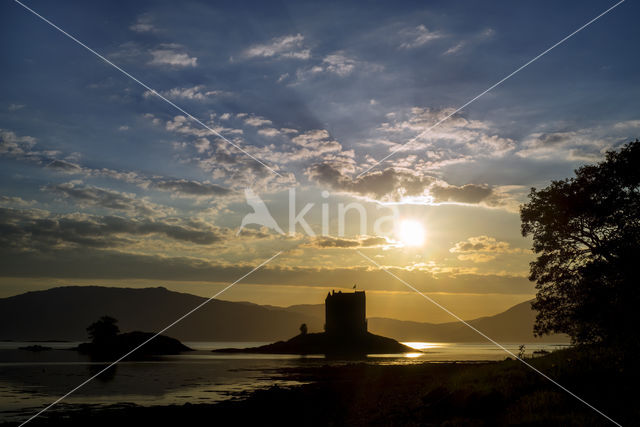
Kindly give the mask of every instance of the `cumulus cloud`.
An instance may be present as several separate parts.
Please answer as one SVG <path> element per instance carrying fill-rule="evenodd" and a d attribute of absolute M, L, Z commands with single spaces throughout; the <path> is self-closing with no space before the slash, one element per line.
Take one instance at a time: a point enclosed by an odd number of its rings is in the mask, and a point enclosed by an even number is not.
<path fill-rule="evenodd" d="M 182 115 L 178 115 L 166 122 L 165 126 L 166 130 L 177 133 L 201 138 L 213 135 L 210 130 L 199 125 L 195 125 L 190 119 Z M 208 121 L 207 125 L 216 132 L 222 134 L 242 134 L 243 130 L 218 125 L 212 121 Z"/>
<path fill-rule="evenodd" d="M 324 129 L 320 130 L 315 129 L 305 132 L 295 136 L 290 140 L 295 144 L 299 146 L 309 148 L 317 151 L 319 154 L 328 152 L 341 150 L 342 148 L 341 144 L 337 141 L 331 138 L 328 132 Z"/>
<path fill-rule="evenodd" d="M 280 131 L 278 129 L 272 128 L 266 128 L 262 129 L 259 129 L 258 132 L 259 135 L 270 137 L 274 137 L 280 135 Z"/>
<path fill-rule="evenodd" d="M 386 238 L 377 236 L 359 236 L 358 238 L 352 239 L 340 237 L 326 236 L 321 236 L 315 238 L 310 242 L 302 246 L 323 249 L 346 249 L 369 248 L 377 247 L 378 248 L 383 248 L 394 247 L 395 245 Z"/>
<path fill-rule="evenodd" d="M 127 212 L 132 214 L 153 217 L 164 216 L 172 212 L 171 208 L 163 207 L 144 199 L 139 199 L 133 194 L 92 186 L 81 186 L 74 182 L 44 186 L 43 190 L 61 195 L 66 198 L 72 199 L 81 206 L 92 207 L 99 207 L 114 210 Z"/>
<path fill-rule="evenodd" d="M 358 178 L 352 178 L 346 174 L 344 168 L 328 162 L 314 164 L 307 169 L 306 173 L 310 180 L 322 185 L 327 186 L 336 191 L 349 193 L 358 196 L 369 197 L 382 202 L 392 202 L 407 201 L 432 204 L 448 203 L 475 204 L 491 207 L 511 207 L 506 195 L 495 188 L 482 184 L 468 184 L 461 186 L 451 185 L 431 175 L 423 175 L 412 171 L 393 168 L 368 173 Z"/>
<path fill-rule="evenodd" d="M 421 195 L 436 179 L 430 176 L 417 176 L 405 171 L 398 171 L 392 168 L 381 171 L 375 171 L 354 179 L 343 173 L 340 168 L 333 164 L 325 162 L 315 164 L 309 167 L 306 172 L 309 179 L 338 191 L 353 193 L 357 195 L 366 196 L 385 201 L 392 200 L 396 201 L 407 195 L 412 196 Z"/>
<path fill-rule="evenodd" d="M 196 222 L 184 223 L 176 219 L 159 220 L 126 218 L 115 216 L 97 216 L 77 214 L 53 215 L 44 211 L 31 210 L 27 211 L 5 208 L 0 208 L 0 226 L 4 232 L 0 234 L 0 242 L 4 248 L 20 252 L 42 251 L 47 252 L 55 249 L 70 248 L 110 248 L 123 246 L 135 243 L 129 237 L 141 237 L 158 235 L 175 240 L 201 245 L 208 245 L 224 241 L 224 235 L 219 229 Z"/>
<path fill-rule="evenodd" d="M 197 66 L 197 57 L 193 57 L 183 51 L 183 47 L 177 44 L 164 44 L 150 51 L 152 58 L 149 64 L 154 65 L 166 65 L 174 67 L 193 67 Z"/>
<path fill-rule="evenodd" d="M 490 261 L 496 258 L 497 254 L 506 254 L 523 253 L 524 251 L 518 248 L 512 248 L 508 242 L 500 241 L 492 237 L 482 235 L 480 236 L 470 237 L 466 240 L 457 243 L 448 251 L 457 255 L 458 260 L 468 260 L 477 263 L 481 263 Z"/>
<path fill-rule="evenodd" d="M 181 197 L 206 197 L 225 196 L 230 194 L 231 190 L 214 184 L 190 180 L 180 179 L 175 179 L 173 180 L 163 180 L 155 183 L 154 187 L 160 190 L 172 192 L 172 194 Z"/>
<path fill-rule="evenodd" d="M 441 33 L 435 31 L 431 31 L 427 29 L 424 25 L 419 25 L 414 28 L 401 30 L 400 34 L 405 41 L 400 44 L 400 49 L 411 49 L 419 47 L 424 45 L 431 41 L 443 37 Z"/>
<path fill-rule="evenodd" d="M 153 20 L 150 14 L 143 14 L 137 17 L 137 21 L 128 28 L 134 32 L 143 33 L 156 32 L 157 30 L 153 24 Z"/>
<path fill-rule="evenodd" d="M 499 158 L 516 149 L 516 142 L 510 138 L 500 136 L 493 130 L 490 122 L 468 119 L 459 113 L 452 114 L 455 110 L 451 108 L 438 109 L 417 107 L 388 114 L 388 120 L 380 125 L 377 130 L 386 136 L 378 141 L 388 146 L 390 151 L 398 151 L 394 158 L 398 160 L 405 159 L 416 152 L 420 152 L 420 156 L 414 158 L 406 165 L 419 170 L 435 169 L 449 164 L 472 161 L 480 157 L 489 158 Z"/>
<path fill-rule="evenodd" d="M 14 132 L 2 129 L 0 129 L 0 154 L 18 156 L 29 152 L 36 142 L 35 138 L 28 136 L 17 136 Z"/>
<path fill-rule="evenodd" d="M 68 156 L 64 159 L 51 158 L 51 153 L 35 151 L 32 149 L 36 139 L 26 136 L 17 136 L 14 132 L 0 130 L 0 155 L 15 157 L 35 163 L 59 174 L 76 175 L 88 178 L 107 178 L 136 185 L 143 189 L 153 188 L 162 191 L 170 191 L 177 197 L 203 198 L 228 196 L 232 191 L 214 183 L 158 176 L 147 176 L 134 171 L 121 171 L 105 168 L 88 168 L 70 159 L 78 156 Z M 122 193 L 112 190 L 97 187 L 81 186 L 79 180 L 52 186 L 47 189 L 86 206 L 93 206 L 132 212 L 136 211 L 143 215 L 150 214 L 171 213 L 170 208 L 158 206 L 145 199 L 136 198 L 134 194 Z M 253 166 L 245 155 L 241 155 L 239 161 L 224 143 L 212 143 L 201 134 L 209 134 L 209 131 L 192 127 L 188 119 L 183 116 L 178 116 L 167 122 L 167 128 L 176 132 L 197 137 L 193 142 L 193 147 L 202 154 L 211 150 L 214 145 L 218 150 L 223 147 L 220 153 L 204 159 L 217 165 L 226 164 L 230 170 L 239 164 L 246 168 L 237 173 L 252 171 Z M 247 184 L 237 176 L 225 171 L 224 175 L 239 185 Z M 217 128 L 219 132 L 234 133 L 234 129 Z M 262 171 L 256 168 L 258 176 Z M 148 116 L 153 120 L 157 119 L 152 116 Z"/>
<path fill-rule="evenodd" d="M 339 52 L 327 56 L 323 59 L 323 63 L 326 71 L 337 74 L 342 77 L 349 75 L 355 68 L 357 63 L 354 59 L 348 57 L 343 53 Z"/>
<path fill-rule="evenodd" d="M 243 55 L 248 58 L 254 58 L 258 57 L 267 58 L 284 58 L 303 59 L 301 60 L 309 59 L 311 55 L 311 50 L 303 46 L 304 36 L 300 34 L 294 35 L 287 35 L 271 39 L 269 42 L 262 44 L 257 44 L 250 47 L 244 51 Z"/>
<path fill-rule="evenodd" d="M 10 206 L 16 206 L 25 207 L 30 206 L 36 204 L 36 200 L 28 200 L 30 201 L 25 200 L 20 197 L 0 195 L 0 204 Z"/>
<path fill-rule="evenodd" d="M 429 191 L 436 202 L 450 202 L 448 201 L 470 204 L 476 204 L 487 200 L 494 196 L 493 190 L 489 186 L 485 185 L 467 184 L 462 186 L 442 185 L 437 184 L 430 187 Z"/>
<path fill-rule="evenodd" d="M 81 166 L 73 162 L 70 162 L 65 160 L 61 160 L 55 159 L 46 165 L 47 168 L 56 170 L 60 172 L 72 174 L 82 173 L 85 170 Z"/>
<path fill-rule="evenodd" d="M 338 51 L 327 55 L 320 62 L 310 66 L 300 68 L 296 72 L 295 84 L 299 83 L 310 78 L 328 74 L 335 75 L 339 77 L 346 77 L 350 75 L 357 69 L 361 71 L 375 72 L 384 69 L 380 65 L 359 60 L 349 56 L 344 51 Z"/>
<path fill-rule="evenodd" d="M 587 128 L 575 131 L 540 132 L 531 134 L 523 140 L 516 154 L 520 157 L 543 160 L 556 159 L 563 159 L 571 161 L 582 161 L 593 162 L 601 159 L 606 151 L 615 148 L 622 143 L 628 141 L 634 133 L 633 120 L 614 124 L 610 127 L 599 127 Z"/>
<path fill-rule="evenodd" d="M 265 125 L 271 125 L 272 121 L 260 116 L 249 116 L 244 119 L 244 123 L 250 126 L 257 127 Z"/>
<path fill-rule="evenodd" d="M 348 163 L 353 163 L 354 154 L 353 150 L 343 150 L 342 144 L 332 138 L 326 130 L 313 129 L 305 132 L 300 133 L 291 129 L 280 129 L 280 132 L 274 129 L 268 131 L 270 136 L 274 136 L 280 133 L 289 138 L 289 141 L 277 147 L 273 144 L 260 148 L 252 147 L 250 152 L 258 157 L 266 160 L 275 164 L 283 164 L 297 162 L 308 161 L 315 158 L 331 159 Z"/>
<path fill-rule="evenodd" d="M 184 99 L 202 101 L 212 97 L 226 95 L 226 92 L 218 90 L 207 90 L 204 85 L 198 85 L 191 87 L 179 87 L 170 89 L 166 91 L 161 91 L 160 94 L 167 98 L 176 99 Z M 147 91 L 142 95 L 146 98 L 150 98 L 156 96 L 152 91 Z"/>

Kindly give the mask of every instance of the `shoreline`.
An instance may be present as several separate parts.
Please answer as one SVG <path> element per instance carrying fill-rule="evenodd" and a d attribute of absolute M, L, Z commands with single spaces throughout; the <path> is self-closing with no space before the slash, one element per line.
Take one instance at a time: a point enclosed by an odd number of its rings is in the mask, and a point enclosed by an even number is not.
<path fill-rule="evenodd" d="M 77 409 L 52 411 L 33 421 L 33 425 L 62 425 L 66 426 L 95 425 L 179 425 L 186 420 L 220 423 L 258 423 L 262 425 L 484 425 L 608 425 L 605 419 L 516 360 L 507 360 L 500 362 L 434 362 L 403 365 L 384 365 L 350 361 L 346 365 L 282 368 L 269 378 L 275 384 L 267 388 L 236 394 L 231 399 L 215 403 L 174 405 L 144 407 L 124 403 L 102 408 L 77 405 Z M 634 403 L 636 386 L 631 379 L 639 371 L 636 366 L 626 365 L 605 349 L 569 349 L 526 360 L 622 424 L 626 424 L 640 416 L 639 410 Z M 285 378 L 304 384 L 284 387 L 277 384 Z M 1 426 L 12 426 L 20 423 L 8 422 Z"/>

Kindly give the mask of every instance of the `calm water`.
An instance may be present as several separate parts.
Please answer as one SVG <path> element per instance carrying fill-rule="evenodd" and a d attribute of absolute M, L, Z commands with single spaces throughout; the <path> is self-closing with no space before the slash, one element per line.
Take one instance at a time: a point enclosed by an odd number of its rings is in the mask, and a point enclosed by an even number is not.
<path fill-rule="evenodd" d="M 242 393 L 277 384 L 281 386 L 295 385 L 299 383 L 283 378 L 277 371 L 281 368 L 346 363 L 337 361 L 327 361 L 321 356 L 266 355 L 244 354 L 212 354 L 209 350 L 227 347 L 250 347 L 265 344 L 256 342 L 185 342 L 188 346 L 197 350 L 184 355 L 159 357 L 151 361 L 122 362 L 67 398 L 56 408 L 68 410 L 81 405 L 107 405 L 119 403 L 133 403 L 144 406 L 192 403 L 209 403 L 235 397 Z M 50 403 L 102 369 L 104 365 L 91 362 L 85 357 L 66 349 L 79 343 L 34 343 L 0 342 L 0 421 L 19 420 Z M 428 343 L 415 342 L 406 344 L 424 353 L 377 355 L 368 359 L 368 363 L 391 364 L 480 360 L 503 360 L 508 354 L 491 344 Z M 565 346 L 561 344 L 526 344 L 526 352 L 529 356 L 533 351 L 543 349 L 550 351 Z M 33 352 L 17 349 L 22 346 L 35 344 L 52 347 L 53 351 Z M 504 344 L 508 349 L 517 354 L 519 344 Z"/>

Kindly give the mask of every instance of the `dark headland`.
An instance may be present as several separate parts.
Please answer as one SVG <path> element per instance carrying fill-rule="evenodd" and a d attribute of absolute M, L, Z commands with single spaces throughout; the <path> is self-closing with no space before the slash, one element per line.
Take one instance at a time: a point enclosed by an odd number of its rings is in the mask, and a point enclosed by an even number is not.
<path fill-rule="evenodd" d="M 236 348 L 217 349 L 213 352 L 267 353 L 272 354 L 298 354 L 302 355 L 323 354 L 329 357 L 363 357 L 369 354 L 402 353 L 416 352 L 416 350 L 402 344 L 394 339 L 373 334 L 367 331 L 366 306 L 366 299 L 364 290 L 351 293 L 333 292 L 328 294 L 325 300 L 325 331 L 320 333 L 307 333 L 305 324 L 301 326 L 301 333 L 286 341 L 280 341 L 258 347 L 240 349 Z"/>

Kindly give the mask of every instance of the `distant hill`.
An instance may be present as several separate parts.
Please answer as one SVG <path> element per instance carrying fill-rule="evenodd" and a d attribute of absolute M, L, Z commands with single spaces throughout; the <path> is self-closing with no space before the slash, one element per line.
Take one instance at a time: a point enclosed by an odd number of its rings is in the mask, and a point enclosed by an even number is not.
<path fill-rule="evenodd" d="M 436 324 L 406 321 L 384 318 L 369 318 L 368 323 L 369 330 L 374 333 L 386 336 L 390 336 L 401 341 L 468 342 L 481 342 L 486 340 L 470 328 L 460 322 L 452 322 Z M 550 335 L 535 339 L 532 332 L 536 314 L 531 308 L 531 300 L 516 305 L 505 311 L 494 316 L 482 317 L 467 322 L 497 342 L 512 343 L 537 342 L 551 342 L 555 343 L 568 342 L 569 338 L 561 334 Z"/>
<path fill-rule="evenodd" d="M 207 299 L 199 296 L 171 291 L 161 287 L 140 289 L 91 286 L 71 286 L 31 292 L 0 300 L 0 340 L 86 340 L 85 328 L 103 314 L 118 318 L 120 329 L 124 332 L 136 330 L 158 331 Z M 165 333 L 182 341 L 269 341 L 286 340 L 299 333 L 299 326 L 306 322 L 310 332 L 322 331 L 324 323 L 324 305 L 297 305 L 289 307 L 261 306 L 254 303 L 213 300 Z M 463 324 L 454 322 L 437 324 L 403 321 L 384 318 L 369 318 L 369 332 L 405 341 L 478 342 L 483 339 Z M 532 327 L 535 315 L 527 301 L 499 314 L 470 321 L 474 326 L 496 340 L 503 342 L 533 342 Z M 561 342 L 567 340 L 557 336 L 544 338 L 544 342 Z"/>
<path fill-rule="evenodd" d="M 161 287 L 139 289 L 90 286 L 71 286 L 31 292 L 11 297 L 0 299 L 0 340 L 85 340 L 87 336 L 85 328 L 102 315 L 109 315 L 119 320 L 119 327 L 124 332 L 136 330 L 149 331 L 159 331 L 207 299 L 199 296 L 171 291 Z M 213 300 L 167 331 L 167 335 L 183 341 L 209 340 L 214 341 L 269 341 L 287 339 L 297 334 L 302 323 L 307 323 L 310 331 L 323 329 L 323 320 L 302 313 L 290 312 L 282 308 L 262 306 L 250 303 Z"/>

